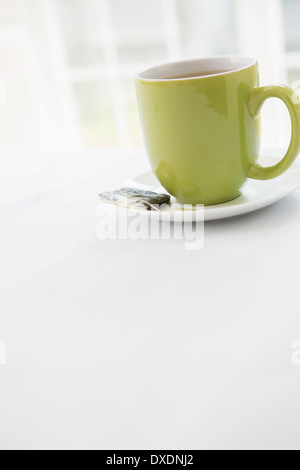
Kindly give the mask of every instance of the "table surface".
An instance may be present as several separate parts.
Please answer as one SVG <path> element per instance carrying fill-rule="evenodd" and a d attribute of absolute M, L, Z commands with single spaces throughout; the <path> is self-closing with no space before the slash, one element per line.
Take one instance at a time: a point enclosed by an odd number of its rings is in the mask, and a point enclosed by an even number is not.
<path fill-rule="evenodd" d="M 59 154 L 2 152 L 0 183 L 1 242 L 0 247 L 0 339 L 6 343 L 7 364 L 0 366 L 0 449 L 300 449 L 299 423 L 300 419 L 299 397 L 300 367 L 292 363 L 292 343 L 300 338 L 299 266 L 300 262 L 300 190 L 272 206 L 244 216 L 205 224 L 205 242 L 202 251 L 186 251 L 184 240 L 98 240 L 96 233 L 99 190 L 118 188 L 123 181 L 148 168 L 146 157 L 140 153 L 100 150 L 73 155 Z"/>

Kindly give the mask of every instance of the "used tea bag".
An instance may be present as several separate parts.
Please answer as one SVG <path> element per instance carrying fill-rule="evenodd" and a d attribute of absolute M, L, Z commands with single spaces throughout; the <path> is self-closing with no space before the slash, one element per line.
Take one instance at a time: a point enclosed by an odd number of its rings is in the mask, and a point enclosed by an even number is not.
<path fill-rule="evenodd" d="M 135 188 L 130 188 L 126 187 L 116 191 L 108 192 L 104 192 L 99 194 L 100 198 L 104 201 L 110 203 L 130 208 L 135 208 L 147 210 L 159 210 L 159 206 L 163 204 L 170 204 L 170 196 L 166 194 L 158 194 L 154 192 L 150 191 L 146 191 Z"/>

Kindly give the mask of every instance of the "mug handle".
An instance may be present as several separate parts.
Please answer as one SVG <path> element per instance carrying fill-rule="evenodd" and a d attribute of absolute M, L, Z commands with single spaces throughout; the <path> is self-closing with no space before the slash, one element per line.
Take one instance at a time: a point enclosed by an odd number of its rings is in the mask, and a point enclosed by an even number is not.
<path fill-rule="evenodd" d="M 263 167 L 257 163 L 254 164 L 249 168 L 247 176 L 252 179 L 265 180 L 271 179 L 277 177 L 286 171 L 294 161 L 298 155 L 300 148 L 300 106 L 298 103 L 299 99 L 297 95 L 297 103 L 295 99 L 295 91 L 287 86 L 281 85 L 275 85 L 273 86 L 267 86 L 256 88 L 250 92 L 249 101 L 249 110 L 252 116 L 254 117 L 258 116 L 265 101 L 270 98 L 279 98 L 285 103 L 290 113 L 292 126 L 292 134 L 290 146 L 284 158 L 278 163 L 273 166 L 267 167 Z"/>

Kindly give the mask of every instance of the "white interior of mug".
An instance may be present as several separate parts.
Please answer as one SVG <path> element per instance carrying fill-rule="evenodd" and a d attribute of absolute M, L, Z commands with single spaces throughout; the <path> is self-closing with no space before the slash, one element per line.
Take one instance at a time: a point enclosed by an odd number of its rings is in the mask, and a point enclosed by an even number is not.
<path fill-rule="evenodd" d="M 258 60 L 248 57 L 223 56 L 219 57 L 215 57 L 169 63 L 150 68 L 138 74 L 137 78 L 150 81 L 157 80 L 185 80 L 192 79 L 196 76 L 200 78 L 202 73 L 206 74 L 201 77 L 206 78 L 209 76 L 226 74 L 227 73 L 232 73 L 247 68 L 256 64 Z M 174 78 L 183 75 L 192 75 L 195 74 L 194 77 Z"/>

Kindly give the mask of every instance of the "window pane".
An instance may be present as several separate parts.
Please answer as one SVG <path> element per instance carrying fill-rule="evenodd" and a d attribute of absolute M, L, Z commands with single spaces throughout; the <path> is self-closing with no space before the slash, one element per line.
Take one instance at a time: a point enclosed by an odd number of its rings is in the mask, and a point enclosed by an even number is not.
<path fill-rule="evenodd" d="M 102 46 L 97 39 L 97 36 L 99 28 L 97 16 L 94 13 L 93 5 L 88 9 L 86 0 L 56 0 L 61 20 L 61 29 L 67 55 L 68 65 L 73 66 L 98 65 L 104 62 L 104 54 Z"/>
<path fill-rule="evenodd" d="M 184 53 L 189 56 L 213 55 L 216 54 L 235 53 L 237 50 L 235 26 L 235 13 L 234 0 L 176 0 L 180 21 L 180 27 Z"/>
<path fill-rule="evenodd" d="M 288 72 L 288 83 L 290 86 L 294 86 L 295 82 L 299 82 L 300 78 L 300 66 L 299 64 L 299 68 L 295 69 L 290 69 Z"/>
<path fill-rule="evenodd" d="M 136 69 L 142 67 L 146 60 L 148 62 L 158 63 L 163 62 L 168 60 L 167 50 L 164 44 L 151 44 L 144 48 L 139 47 L 136 45 L 134 46 L 122 45 L 118 47 L 119 59 L 119 64 L 136 64 Z"/>
<path fill-rule="evenodd" d="M 133 79 L 135 72 L 146 67 L 173 60 L 237 52 L 235 25 L 235 0 L 73 0 L 56 0 L 57 9 L 61 24 L 61 31 L 69 69 L 70 85 L 74 93 L 78 115 L 85 146 L 104 145 L 142 145 Z"/>
<path fill-rule="evenodd" d="M 116 145 L 117 139 L 114 115 L 110 95 L 108 91 L 108 83 L 104 80 L 100 81 L 97 83 L 90 83 L 88 82 L 74 85 L 74 93 L 77 105 L 83 141 L 86 147 L 104 146 L 104 147 Z"/>
<path fill-rule="evenodd" d="M 299 26 L 300 10 L 300 4 L 299 0 L 283 0 L 283 13 L 284 19 L 285 33 L 286 45 L 287 51 L 300 51 L 300 30 Z"/>
<path fill-rule="evenodd" d="M 131 78 L 123 79 L 123 84 L 122 84 L 124 96 L 125 98 L 126 108 L 128 116 L 128 121 L 131 141 L 134 147 L 139 147 L 143 145 L 140 129 L 140 125 L 136 101 L 135 89 L 134 84 Z"/>
<path fill-rule="evenodd" d="M 109 0 L 114 28 L 120 33 L 132 32 L 133 31 L 143 34 L 147 34 L 149 31 L 154 32 L 158 35 L 163 31 L 163 19 L 161 14 L 162 8 L 162 0 Z"/>

